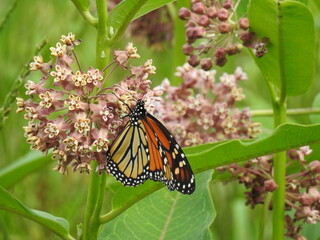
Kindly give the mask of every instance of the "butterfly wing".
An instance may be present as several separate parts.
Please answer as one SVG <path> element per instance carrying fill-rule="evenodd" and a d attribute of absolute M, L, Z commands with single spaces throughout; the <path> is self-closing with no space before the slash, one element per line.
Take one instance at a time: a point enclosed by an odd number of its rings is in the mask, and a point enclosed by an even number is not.
<path fill-rule="evenodd" d="M 190 166 L 180 146 L 161 122 L 151 115 L 147 113 L 144 107 L 144 101 L 138 100 L 137 104 L 129 115 L 130 120 L 119 135 L 112 144 L 107 154 L 107 168 L 114 177 L 124 185 L 129 186 L 136 186 L 142 184 L 145 180 L 149 178 L 155 181 L 163 182 L 171 191 L 176 190 L 184 194 L 190 194 L 194 192 L 195 188 L 195 179 Z"/>
<path fill-rule="evenodd" d="M 149 170 L 150 174 L 149 178 L 153 180 L 163 182 L 171 191 L 176 190 L 185 194 L 191 194 L 195 189 L 195 179 L 190 166 L 183 151 L 174 138 L 161 122 L 148 113 L 142 120 L 147 136 L 147 142 L 150 154 Z"/>
<path fill-rule="evenodd" d="M 137 125 L 132 125 L 129 121 L 122 131 L 114 141 L 107 154 L 107 168 L 112 175 L 119 181 L 124 185 L 129 186 L 136 186 L 141 184 L 148 178 L 149 174 L 148 167 L 149 169 L 149 158 L 147 141 L 145 137 L 145 131 L 144 126 L 139 119 Z"/>

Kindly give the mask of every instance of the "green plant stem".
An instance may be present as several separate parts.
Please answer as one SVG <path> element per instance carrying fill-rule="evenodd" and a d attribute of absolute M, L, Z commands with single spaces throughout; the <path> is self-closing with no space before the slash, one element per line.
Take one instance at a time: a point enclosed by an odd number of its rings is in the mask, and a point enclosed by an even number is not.
<path fill-rule="evenodd" d="M 111 46 L 115 44 L 123 35 L 128 26 L 133 19 L 135 15 L 141 7 L 145 4 L 147 0 L 139 0 L 135 7 L 132 11 L 126 13 L 128 14 L 124 21 L 119 27 L 112 37 L 109 39 L 108 44 Z"/>
<path fill-rule="evenodd" d="M 81 1 L 77 0 L 71 0 L 75 6 L 77 8 L 79 12 L 87 22 L 91 25 L 95 27 L 97 27 L 97 18 L 93 17 L 89 10 L 90 4 L 86 7 L 84 7 Z"/>
<path fill-rule="evenodd" d="M 96 53 L 96 63 L 98 68 L 103 70 L 104 66 L 106 66 L 109 61 L 110 53 L 110 47 L 107 40 L 109 36 L 109 29 L 108 14 L 107 9 L 106 0 L 96 0 L 96 4 L 98 17 L 97 32 Z"/>
<path fill-rule="evenodd" d="M 260 223 L 259 234 L 258 239 L 260 240 L 264 240 L 264 238 L 265 230 L 264 232 L 266 222 L 267 214 L 269 210 L 270 200 L 271 202 L 272 197 L 272 193 L 268 192 L 265 199 L 261 214 L 260 219 Z"/>
<path fill-rule="evenodd" d="M 90 180 L 87 198 L 87 204 L 85 214 L 83 234 L 83 240 L 93 240 L 97 239 L 97 237 L 99 226 L 99 218 L 104 198 L 105 189 L 106 181 L 106 174 L 99 175 L 95 170 L 98 164 L 96 161 L 91 161 L 91 167 Z M 109 30 L 109 25 L 107 7 L 107 0 L 96 0 L 97 13 L 98 17 L 97 31 L 96 52 L 96 61 L 98 69 L 103 69 L 104 66 L 106 66 L 109 60 L 110 51 L 110 47 L 107 43 L 108 36 Z"/>
<path fill-rule="evenodd" d="M 97 162 L 95 161 L 91 161 L 91 167 L 90 180 L 87 198 L 87 203 L 86 207 L 84 223 L 83 236 L 83 240 L 88 240 L 92 239 L 91 236 L 93 232 L 91 231 L 90 226 L 91 228 L 92 217 L 94 210 L 96 207 L 97 200 L 99 195 L 99 190 L 101 189 L 97 187 L 100 185 L 100 179 L 101 179 L 98 174 L 98 173 L 94 172 L 97 166 Z"/>
<path fill-rule="evenodd" d="M 284 239 L 284 229 L 285 225 L 284 218 L 285 196 L 285 187 L 286 181 L 285 183 L 286 167 L 286 152 L 280 152 L 275 154 L 274 159 L 274 180 L 278 186 L 274 193 L 273 198 L 273 240 L 280 240 Z M 280 101 L 273 104 L 274 114 L 274 126 L 276 127 L 286 122 L 286 103 L 285 99 L 281 103 Z"/>
<path fill-rule="evenodd" d="M 4 27 L 8 21 L 11 15 L 15 8 L 16 8 L 17 4 L 17 2 L 19 1 L 15 0 L 12 4 L 8 11 L 7 12 L 4 16 L 3 20 L 0 23 L 0 33 L 4 28 Z"/>
<path fill-rule="evenodd" d="M 87 198 L 87 203 L 85 215 L 83 234 L 83 240 L 93 240 L 97 239 L 97 235 L 100 223 L 99 218 L 104 198 L 106 181 L 106 174 L 99 175 L 95 170 L 97 166 L 97 162 L 92 160 L 91 164 L 90 183 Z"/>
<path fill-rule="evenodd" d="M 303 115 L 316 114 L 320 114 L 320 108 L 298 108 L 296 109 L 287 109 L 286 115 Z M 273 110 L 269 109 L 262 109 L 260 110 L 252 110 L 250 111 L 253 117 L 262 116 L 273 116 L 274 114 Z"/>
<path fill-rule="evenodd" d="M 100 224 L 100 220 L 99 219 L 103 202 L 105 193 L 106 179 L 107 177 L 108 176 L 104 173 L 103 172 L 101 176 L 97 176 L 100 178 L 100 182 L 98 187 L 98 195 L 96 200 L 96 204 L 95 204 L 93 213 L 91 218 L 91 222 L 89 227 L 91 235 L 90 237 L 94 240 L 97 239 L 97 235 L 99 228 Z"/>

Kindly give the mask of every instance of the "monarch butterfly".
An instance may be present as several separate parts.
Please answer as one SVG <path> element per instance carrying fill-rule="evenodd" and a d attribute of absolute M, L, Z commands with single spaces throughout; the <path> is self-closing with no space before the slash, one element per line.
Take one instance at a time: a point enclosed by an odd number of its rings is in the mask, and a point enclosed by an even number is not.
<path fill-rule="evenodd" d="M 133 110 L 129 108 L 130 112 L 127 116 L 129 117 L 129 121 L 121 132 L 113 142 L 107 154 L 107 169 L 116 179 L 126 186 L 136 186 L 141 184 L 148 179 L 164 183 L 171 191 L 177 190 L 184 194 L 192 194 L 195 189 L 195 178 L 186 157 L 181 148 L 174 138 L 160 121 L 146 111 L 144 101 L 139 98 Z"/>

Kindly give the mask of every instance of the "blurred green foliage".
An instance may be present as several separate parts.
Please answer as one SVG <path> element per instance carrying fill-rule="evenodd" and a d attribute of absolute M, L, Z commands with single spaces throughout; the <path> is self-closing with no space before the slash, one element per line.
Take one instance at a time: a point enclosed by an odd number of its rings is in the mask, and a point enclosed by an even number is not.
<path fill-rule="evenodd" d="M 1 83 L 0 94 L 0 105 L 2 105 L 5 97 L 12 87 L 13 83 L 32 55 L 37 45 L 44 37 L 49 41 L 42 54 L 45 60 L 49 60 L 49 46 L 53 46 L 59 40 L 61 35 L 72 31 L 82 42 L 81 46 L 77 48 L 77 54 L 84 69 L 95 65 L 95 42 L 96 38 L 94 29 L 85 22 L 70 1 L 60 0 L 45 1 L 41 0 L 18 0 L 16 5 L 0 33 L 0 79 Z M 55 163 L 51 162 L 40 170 L 30 175 L 17 184 L 12 186 L 8 190 L 27 205 L 35 209 L 43 210 L 70 220 L 71 233 L 76 234 L 75 226 L 82 221 L 85 204 L 88 181 L 88 175 L 72 174 L 65 176 L 51 170 Z M 259 219 L 262 208 L 257 207 L 254 211 L 244 205 L 244 189 L 236 183 L 226 185 L 213 180 L 210 184 L 210 189 L 215 205 L 217 216 L 211 227 L 213 238 L 221 240 L 244 239 L 252 240 L 257 239 Z M 253 109 L 271 109 L 266 83 L 258 69 L 248 53 L 243 50 L 243 53 L 229 59 L 227 64 L 222 68 L 217 69 L 219 75 L 223 72 L 232 73 L 236 66 L 241 66 L 248 75 L 249 80 L 243 83 L 246 98 L 241 107 L 249 107 Z M 13 107 L 8 119 L 0 133 L 0 168 L 4 168 L 29 152 L 29 145 L 25 142 L 24 133 L 22 128 L 26 123 L 23 116 L 15 113 L 16 107 Z M 56 239 L 48 230 L 33 222 L 15 215 L 6 213 L 0 210 L 0 240 L 15 239 Z M 155 86 L 165 78 L 170 76 L 172 65 L 171 60 L 174 52 L 169 43 L 164 43 L 162 50 L 153 50 L 143 42 L 124 36 L 114 48 L 123 48 L 128 41 L 133 41 L 137 47 L 141 58 L 138 62 L 142 62 L 152 57 L 153 63 L 157 68 L 157 73 L 152 79 Z M 314 83 L 307 93 L 289 99 L 288 108 L 297 108 L 310 107 L 320 88 L 319 57 L 316 64 L 316 74 Z M 308 2 L 315 16 L 318 41 L 317 55 L 319 56 L 320 22 L 320 6 L 318 0 Z M 318 239 L 320 235 L 319 226 L 309 225 L 304 231 L 304 235 L 309 239 Z M 0 0 L 0 23 L 4 19 L 14 0 Z M 269 117 L 259 117 L 252 119 L 262 123 L 265 133 L 271 133 L 273 119 Z M 306 124 L 310 123 L 309 116 L 297 116 L 289 118 L 289 122 L 293 122 Z M 110 199 L 107 194 L 103 212 L 110 207 Z M 320 158 L 319 151 L 315 151 L 311 157 L 316 160 Z M 29 78 L 36 81 L 39 76 L 33 73 Z M 113 81 L 119 81 L 120 75 L 116 74 Z M 20 89 L 20 96 L 24 97 L 24 89 Z M 267 236 L 271 236 L 271 232 L 266 232 Z"/>

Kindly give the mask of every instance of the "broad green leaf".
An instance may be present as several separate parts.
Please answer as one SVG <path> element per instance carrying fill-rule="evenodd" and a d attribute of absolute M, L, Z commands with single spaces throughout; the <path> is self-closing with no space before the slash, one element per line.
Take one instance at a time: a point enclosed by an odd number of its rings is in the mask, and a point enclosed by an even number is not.
<path fill-rule="evenodd" d="M 197 181 L 196 191 L 191 195 L 186 195 L 176 192 L 170 192 L 166 188 L 156 192 L 140 201 L 116 218 L 104 225 L 98 239 L 101 240 L 111 239 L 115 240 L 120 239 L 127 239 L 129 235 L 131 239 L 173 239 L 177 240 L 182 239 L 209 239 L 210 235 L 208 232 L 208 228 L 214 219 L 215 213 L 207 184 L 211 177 L 213 171 L 208 171 L 196 175 Z"/>
<path fill-rule="evenodd" d="M 135 15 L 133 19 L 134 20 L 146 14 L 163 6 L 171 2 L 177 1 L 175 0 L 147 0 L 146 2 L 139 10 Z"/>
<path fill-rule="evenodd" d="M 234 163 L 243 161 L 257 157 L 295 148 L 316 143 L 320 143 L 320 124 L 314 125 L 306 125 L 284 124 L 277 128 L 272 135 L 255 141 L 253 140 L 231 140 L 214 143 L 210 143 L 183 149 L 189 161 L 194 173 L 202 172 L 202 171 Z M 120 184 L 116 185 L 112 188 L 115 193 L 115 197 L 113 200 L 113 205 L 115 209 L 125 205 L 128 207 L 145 197 L 149 194 L 165 186 L 162 184 L 148 180 L 147 182 L 140 186 L 133 188 L 129 187 L 125 187 Z M 196 176 L 196 183 L 198 182 L 197 175 Z"/>
<path fill-rule="evenodd" d="M 124 0 L 114 7 L 111 12 L 109 17 L 110 21 L 110 25 L 113 29 L 114 34 L 115 33 L 121 28 L 123 28 L 127 26 L 133 19 L 133 18 L 139 10 L 145 3 L 148 0 Z"/>
<path fill-rule="evenodd" d="M 10 165 L 0 170 L 0 182 L 1 186 L 6 187 L 10 186 L 21 180 L 24 177 L 29 175 L 50 162 L 51 162 L 50 157 L 51 156 L 44 156 L 37 152 L 32 151 L 27 154 L 16 161 Z"/>
<path fill-rule="evenodd" d="M 260 58 L 255 57 L 255 60 L 267 81 L 271 83 L 284 91 L 287 96 L 294 96 L 302 94 L 308 90 L 312 82 L 314 73 L 315 45 L 315 41 L 314 22 L 312 14 L 307 6 L 297 1 L 276 1 L 272 0 L 256 1 L 250 0 L 248 16 L 250 21 L 250 29 L 256 33 L 261 38 L 265 37 L 269 38 L 270 42 L 267 46 L 268 50 L 267 54 Z"/>
<path fill-rule="evenodd" d="M 114 196 L 112 200 L 112 205 L 113 209 L 116 209 L 124 206 L 125 205 L 131 205 L 152 193 L 160 189 L 164 186 L 162 183 L 156 183 L 152 181 L 146 181 L 145 183 L 136 187 L 130 187 L 124 186 L 119 182 L 118 182 L 108 187 L 114 192 Z"/>
<path fill-rule="evenodd" d="M 248 6 L 249 0 L 241 0 L 239 3 L 238 7 L 236 8 L 236 12 L 239 19 L 247 14 L 248 10 Z"/>
<path fill-rule="evenodd" d="M 19 215 L 27 218 L 44 226 L 48 228 L 52 231 L 57 235 L 65 239 L 73 239 L 69 234 L 69 223 L 65 219 L 58 217 L 52 215 L 46 212 L 36 210 L 29 208 L 17 199 L 7 191 L 0 185 L 0 209 L 2 209 Z"/>
<path fill-rule="evenodd" d="M 110 25 L 113 29 L 114 34 L 115 33 L 121 28 L 125 28 L 129 23 L 135 19 L 144 15 L 151 11 L 156 9 L 168 3 L 174 1 L 172 0 L 124 0 L 121 2 L 115 7 L 112 10 L 109 17 L 110 21 Z"/>
<path fill-rule="evenodd" d="M 233 163 L 238 162 L 273 153 L 279 152 L 290 149 L 315 143 L 320 142 L 320 124 L 312 125 L 282 124 L 278 127 L 271 136 L 252 142 L 237 140 L 231 140 L 218 145 L 214 144 L 210 148 L 210 144 L 206 144 L 207 148 L 205 151 L 202 146 L 201 152 L 195 153 L 193 148 L 193 153 L 189 154 L 189 148 L 185 149 L 185 152 L 192 168 L 194 172 L 198 172 Z"/>

